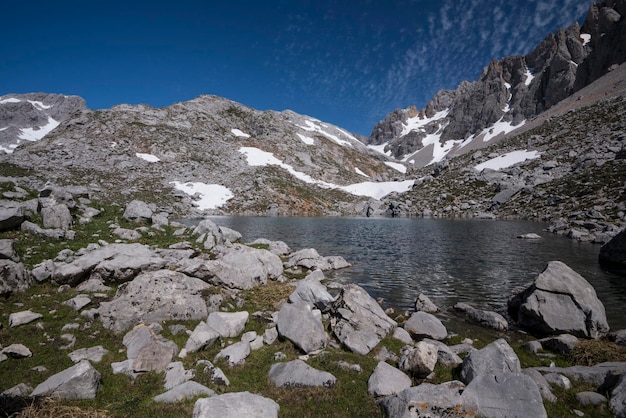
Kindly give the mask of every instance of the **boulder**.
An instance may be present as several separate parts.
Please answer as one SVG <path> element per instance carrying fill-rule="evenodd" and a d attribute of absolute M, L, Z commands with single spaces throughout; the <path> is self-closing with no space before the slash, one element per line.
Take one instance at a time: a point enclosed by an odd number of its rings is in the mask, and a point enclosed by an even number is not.
<path fill-rule="evenodd" d="M 213 365 L 210 361 L 206 360 L 199 360 L 196 365 L 204 365 L 204 373 L 208 373 L 210 376 L 210 380 L 214 383 L 221 386 L 229 386 L 230 384 L 229 380 L 224 373 L 220 368 Z"/>
<path fill-rule="evenodd" d="M 127 354 L 128 362 L 125 370 L 119 370 L 129 374 L 153 371 L 160 372 L 164 371 L 171 362 L 177 353 L 178 349 L 175 343 L 166 339 L 158 334 L 155 328 L 141 324 L 137 326 L 124 335 L 122 342 L 127 348 Z"/>
<path fill-rule="evenodd" d="M 33 390 L 33 388 L 23 383 L 19 383 L 19 384 L 8 389 L 0 393 L 0 397 L 4 396 L 9 397 L 17 397 L 26 398 Z"/>
<path fill-rule="evenodd" d="M 477 309 L 465 303 L 458 303 L 454 305 L 454 309 L 465 314 L 473 321 L 484 326 L 502 331 L 508 330 L 508 323 L 503 316 L 495 312 Z"/>
<path fill-rule="evenodd" d="M 195 402 L 192 418 L 239 418 L 243 417 L 278 418 L 279 405 L 271 399 L 247 392 L 234 392 L 200 399 Z"/>
<path fill-rule="evenodd" d="M 24 207 L 18 203 L 12 201 L 0 200 L 0 231 L 5 231 L 14 229 L 18 228 L 25 219 L 25 214 Z"/>
<path fill-rule="evenodd" d="M 289 296 L 289 302 L 294 303 L 300 301 L 306 302 L 312 307 L 319 309 L 322 312 L 328 312 L 330 309 L 335 299 L 326 289 L 326 287 L 317 281 L 313 280 L 305 280 L 298 281 L 295 291 Z"/>
<path fill-rule="evenodd" d="M 8 357 L 13 358 L 24 358 L 31 357 L 33 352 L 24 345 L 19 343 L 15 343 L 3 348 L 0 353 Z"/>
<path fill-rule="evenodd" d="M 608 336 L 609 340 L 614 342 L 617 344 L 622 346 L 626 346 L 626 329 L 622 329 L 610 333 Z"/>
<path fill-rule="evenodd" d="M 63 204 L 57 204 L 41 208 L 41 212 L 43 227 L 49 229 L 59 229 L 65 231 L 70 230 L 73 222 L 72 216 L 68 207 Z"/>
<path fill-rule="evenodd" d="M 564 354 L 568 354 L 577 346 L 579 342 L 578 338 L 572 335 L 568 334 L 563 334 L 553 337 L 549 337 L 539 340 L 543 348 L 557 353 Z"/>
<path fill-rule="evenodd" d="M 387 396 L 395 394 L 411 386 L 412 384 L 411 378 L 401 371 L 385 362 L 381 360 L 376 367 L 368 380 L 368 394 L 375 396 Z"/>
<path fill-rule="evenodd" d="M 415 310 L 424 312 L 429 313 L 435 313 L 439 311 L 439 308 L 424 294 L 420 293 L 417 298 L 415 305 Z"/>
<path fill-rule="evenodd" d="M 232 367 L 243 364 L 245 360 L 250 354 L 251 350 L 250 343 L 246 341 L 240 341 L 224 348 L 215 356 L 214 360 L 215 362 L 223 358 L 231 368 Z"/>
<path fill-rule="evenodd" d="M 179 357 L 183 358 L 188 354 L 209 348 L 219 339 L 220 335 L 216 330 L 203 321 L 201 321 L 196 327 L 189 337 L 183 350 L 179 353 Z"/>
<path fill-rule="evenodd" d="M 413 340 L 410 334 L 403 328 L 396 328 L 393 333 L 393 338 L 397 339 L 405 343 L 406 344 L 410 344 L 414 341 Z"/>
<path fill-rule="evenodd" d="M 343 257 L 339 256 L 327 256 L 323 258 L 325 259 L 325 260 L 330 266 L 331 270 L 336 270 L 351 267 L 351 264 L 346 261 Z"/>
<path fill-rule="evenodd" d="M 603 363 L 600 363 L 593 366 L 575 366 L 563 368 L 561 367 L 535 367 L 534 369 L 542 373 L 556 373 L 564 375 L 573 380 L 583 382 L 598 388 L 607 382 L 607 379 L 616 374 L 621 374 L 626 373 L 626 362 L 607 362 Z"/>
<path fill-rule="evenodd" d="M 462 381 L 468 384 L 475 378 L 482 375 L 492 375 L 506 373 L 517 373 L 521 372 L 520 362 L 514 351 L 504 339 L 499 339 L 478 350 L 470 352 L 464 359 L 461 367 L 460 376 Z"/>
<path fill-rule="evenodd" d="M 210 397 L 215 395 L 215 392 L 205 386 L 193 381 L 187 381 L 174 387 L 166 392 L 156 396 L 153 399 L 154 402 L 165 403 L 174 403 L 183 401 L 190 398 L 197 397 L 201 395 L 205 395 Z"/>
<path fill-rule="evenodd" d="M 17 263 L 13 261 L 5 259 L 0 259 L 0 295 L 7 295 L 16 292 L 26 291 L 32 282 L 31 276 L 27 271 L 22 263 Z"/>
<path fill-rule="evenodd" d="M 550 261 L 542 273 L 536 277 L 534 284 L 519 294 L 509 299 L 508 305 L 509 313 L 523 327 L 533 332 L 544 334 L 555 334 L 568 333 L 580 337 L 599 338 L 607 334 L 609 330 L 604 307 L 598 298 L 594 289 L 585 279 L 562 262 L 556 261 Z"/>
<path fill-rule="evenodd" d="M 547 417 L 547 413 L 544 407 L 542 398 L 538 387 L 532 378 L 519 372 L 514 373 L 484 374 L 478 376 L 469 383 L 462 394 L 463 403 L 469 403 L 477 405 L 477 416 L 500 418 L 513 417 L 531 417 L 535 418 Z"/>
<path fill-rule="evenodd" d="M 395 321 L 388 317 L 378 303 L 362 288 L 354 284 L 349 284 L 343 287 L 331 310 L 334 321 L 333 332 L 337 339 L 352 351 L 363 355 L 367 354 L 384 338 L 393 332 L 397 325 Z"/>
<path fill-rule="evenodd" d="M 442 342 L 437 340 L 433 340 L 426 338 L 422 341 L 433 345 L 437 347 L 437 362 L 445 366 L 450 367 L 455 367 L 461 364 L 463 361 L 452 349 Z"/>
<path fill-rule="evenodd" d="M 440 320 L 431 314 L 419 311 L 412 314 L 412 316 L 408 319 L 404 325 L 404 329 L 414 337 L 429 337 L 437 340 L 441 340 L 447 337 L 447 330 Z"/>
<path fill-rule="evenodd" d="M 45 237 L 59 240 L 64 238 L 73 239 L 72 236 L 73 232 L 68 230 L 56 229 L 45 229 L 29 221 L 23 221 L 20 227 L 21 231 L 31 234 L 45 236 Z"/>
<path fill-rule="evenodd" d="M 70 307 L 76 311 L 79 311 L 86 306 L 91 303 L 91 299 L 86 295 L 76 295 L 75 297 L 63 302 L 62 304 Z"/>
<path fill-rule="evenodd" d="M 328 341 L 328 336 L 325 331 L 322 323 L 320 317 L 315 315 L 308 304 L 302 302 L 294 304 L 284 304 L 278 314 L 276 320 L 276 328 L 280 336 L 289 340 L 299 349 L 306 353 L 310 353 L 325 348 Z"/>
<path fill-rule="evenodd" d="M 301 387 L 305 386 L 318 387 L 331 387 L 336 383 L 336 379 L 331 373 L 320 371 L 310 366 L 301 360 L 297 359 L 286 363 L 277 363 L 272 365 L 269 372 L 269 377 L 272 383 L 277 387 Z"/>
<path fill-rule="evenodd" d="M 140 222 L 151 222 L 153 214 L 153 212 L 150 208 L 147 203 L 139 200 L 133 200 L 127 204 L 123 215 L 124 219 L 129 221 Z"/>
<path fill-rule="evenodd" d="M 31 270 L 31 274 L 34 280 L 38 282 L 42 282 L 50 280 L 53 276 L 55 268 L 55 263 L 51 260 L 46 260 L 38 264 Z"/>
<path fill-rule="evenodd" d="M 68 284 L 75 286 L 89 278 L 97 278 L 104 282 L 120 283 L 132 280 L 142 271 L 154 271 L 165 267 L 166 261 L 157 255 L 147 246 L 136 243 L 129 244 L 111 244 L 84 251 L 82 255 L 78 256 L 68 263 L 56 263 L 53 279 L 60 284 Z"/>
<path fill-rule="evenodd" d="M 217 245 L 225 244 L 225 239 L 220 229 L 216 224 L 206 218 L 205 220 L 200 221 L 198 225 L 194 229 L 192 234 L 200 236 L 196 241 L 199 243 L 203 243 L 205 249 L 211 249 Z"/>
<path fill-rule="evenodd" d="M 626 266 L 626 229 L 624 229 L 600 248 L 599 255 L 599 263 L 610 266 L 613 265 L 620 267 Z"/>
<path fill-rule="evenodd" d="M 13 261 L 17 263 L 20 261 L 15 249 L 14 240 L 10 239 L 0 239 L 0 260 L 7 259 Z"/>
<path fill-rule="evenodd" d="M 230 338 L 239 336 L 243 331 L 247 322 L 249 317 L 249 313 L 245 311 L 239 312 L 214 312 L 210 313 L 207 319 L 207 325 L 211 328 L 218 332 L 219 335 L 223 338 Z"/>
<path fill-rule="evenodd" d="M 76 350 L 68 354 L 73 363 L 77 363 L 83 360 L 87 360 L 94 363 L 99 363 L 102 359 L 109 351 L 100 345 L 88 348 L 84 348 Z"/>
<path fill-rule="evenodd" d="M 622 418 L 626 417 L 626 372 L 620 377 L 617 385 L 612 390 L 610 395 L 609 408 L 612 413 L 618 418 Z"/>
<path fill-rule="evenodd" d="M 165 371 L 165 381 L 164 386 L 167 391 L 190 380 L 194 378 L 195 372 L 194 370 L 185 370 L 184 366 L 182 362 L 172 362 L 166 366 Z"/>
<path fill-rule="evenodd" d="M 203 292 L 210 288 L 210 285 L 198 279 L 189 277 L 181 273 L 168 270 L 158 270 L 158 271 L 142 273 L 132 281 L 119 286 L 115 297 L 109 302 L 102 302 L 98 310 L 99 317 L 104 327 L 112 330 L 117 333 L 142 322 L 148 323 L 172 320 L 200 320 L 208 315 L 206 303 L 203 296 Z"/>
<path fill-rule="evenodd" d="M 399 368 L 404 371 L 408 372 L 413 376 L 417 378 L 424 378 L 433 372 L 438 358 L 438 350 L 436 346 L 432 344 L 423 341 L 419 341 L 413 345 L 403 347 L 400 353 Z"/>
<path fill-rule="evenodd" d="M 472 418 L 476 416 L 477 406 L 470 400 L 466 400 L 461 397 L 461 394 L 465 388 L 464 384 L 458 381 L 452 381 L 437 385 L 428 383 L 423 383 L 417 386 L 410 387 L 394 395 L 386 397 L 378 401 L 379 405 L 386 417 L 401 418 L 451 417 L 460 418 Z"/>
<path fill-rule="evenodd" d="M 94 399 L 99 388 L 101 375 L 87 360 L 83 360 L 75 365 L 52 376 L 42 383 L 37 386 L 30 395 L 32 397 L 50 397 L 62 400 L 71 400 Z"/>
<path fill-rule="evenodd" d="M 17 312 L 9 315 L 9 327 L 11 328 L 26 324 L 27 324 L 43 317 L 43 315 L 28 310 L 26 311 Z"/>
<path fill-rule="evenodd" d="M 579 392 L 575 394 L 576 399 L 581 405 L 586 406 L 596 406 L 603 405 L 607 402 L 607 398 L 601 394 L 596 392 L 586 391 L 582 391 L 584 392 Z"/>
<path fill-rule="evenodd" d="M 279 257 L 266 250 L 253 248 L 235 243 L 232 247 L 226 248 L 217 260 L 204 261 L 201 265 L 191 262 L 183 271 L 187 274 L 193 275 L 204 279 L 215 285 L 224 285 L 236 289 L 250 289 L 256 286 L 266 284 L 269 278 L 273 280 L 280 278 L 283 272 L 283 264 Z M 197 271 L 201 269 L 202 276 L 198 276 Z"/>
<path fill-rule="evenodd" d="M 267 239 L 261 238 L 256 240 L 246 245 L 255 246 L 267 246 L 268 250 L 274 254 L 281 256 L 285 256 L 291 253 L 291 249 L 287 244 L 282 241 L 271 241 Z"/>
<path fill-rule="evenodd" d="M 553 403 L 557 401 L 556 396 L 552 392 L 551 386 L 549 384 L 542 374 L 536 370 L 527 368 L 522 370 L 522 374 L 523 373 L 532 378 L 535 383 L 538 387 L 541 395 L 544 400 Z"/>
<path fill-rule="evenodd" d="M 559 373 L 548 373 L 543 376 L 549 384 L 559 387 L 565 390 L 569 390 L 572 386 L 569 378 Z"/>

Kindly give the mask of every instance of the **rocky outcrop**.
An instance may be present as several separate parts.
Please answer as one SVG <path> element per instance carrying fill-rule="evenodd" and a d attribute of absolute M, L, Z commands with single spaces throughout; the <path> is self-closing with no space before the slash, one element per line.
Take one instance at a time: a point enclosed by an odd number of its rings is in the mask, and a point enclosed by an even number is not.
<path fill-rule="evenodd" d="M 604 307 L 598 298 L 593 288 L 585 279 L 562 262 L 552 260 L 536 278 L 534 284 L 509 300 L 508 305 L 509 312 L 519 325 L 533 332 L 544 334 L 552 334 L 569 333 L 580 337 L 599 338 L 607 334 L 609 330 Z"/>
<path fill-rule="evenodd" d="M 72 400 L 91 399 L 95 398 L 100 385 L 100 381 L 101 375 L 86 359 L 73 366 L 52 376 L 36 387 L 29 396 L 34 397 L 41 397 L 45 396 L 63 400 Z"/>

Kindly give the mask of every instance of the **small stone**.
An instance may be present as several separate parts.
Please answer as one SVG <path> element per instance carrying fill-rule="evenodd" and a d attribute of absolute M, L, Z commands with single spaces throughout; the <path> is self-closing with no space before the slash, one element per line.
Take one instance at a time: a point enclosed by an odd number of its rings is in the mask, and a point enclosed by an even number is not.
<path fill-rule="evenodd" d="M 9 357 L 18 359 L 19 358 L 24 358 L 32 356 L 32 352 L 27 347 L 22 344 L 16 343 L 17 344 L 12 344 L 2 349 L 2 353 Z"/>
<path fill-rule="evenodd" d="M 11 328 L 27 324 L 43 317 L 43 315 L 27 310 L 28 311 L 23 311 L 15 313 L 9 314 L 9 327 Z"/>

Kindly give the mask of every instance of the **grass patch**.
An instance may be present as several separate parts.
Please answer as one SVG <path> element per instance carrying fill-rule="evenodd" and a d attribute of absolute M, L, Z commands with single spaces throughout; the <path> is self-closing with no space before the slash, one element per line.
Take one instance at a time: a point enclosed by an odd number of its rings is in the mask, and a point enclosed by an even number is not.
<path fill-rule="evenodd" d="M 573 364 L 585 366 L 592 366 L 599 363 L 612 361 L 619 362 L 626 362 L 626 347 L 604 340 L 581 340 L 574 349 L 568 354 L 568 360 Z"/>

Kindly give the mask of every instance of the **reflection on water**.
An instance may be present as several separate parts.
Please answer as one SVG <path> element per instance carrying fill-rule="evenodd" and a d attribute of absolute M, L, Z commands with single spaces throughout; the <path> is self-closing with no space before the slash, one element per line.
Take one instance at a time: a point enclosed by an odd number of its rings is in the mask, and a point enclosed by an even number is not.
<path fill-rule="evenodd" d="M 545 266 L 548 261 L 560 259 L 588 280 L 594 287 L 604 305 L 612 329 L 626 328 L 626 319 L 623 314 L 626 303 L 626 278 L 602 270 L 598 264 L 599 245 L 577 242 L 542 231 L 546 224 L 515 221 L 343 218 L 270 218 L 248 217 L 213 217 L 213 222 L 239 231 L 246 241 L 262 238 L 284 241 L 294 250 L 310 247 L 317 249 L 321 255 L 341 255 L 354 266 L 327 276 L 336 281 L 362 285 L 372 296 L 385 299 L 385 305 L 404 310 L 410 308 L 419 293 L 423 292 L 442 307 L 449 307 L 460 300 L 485 309 L 504 311 L 508 297 L 514 289 L 521 286 L 526 287 Z M 532 232 L 542 235 L 540 240 L 517 239 L 518 235 Z"/>

